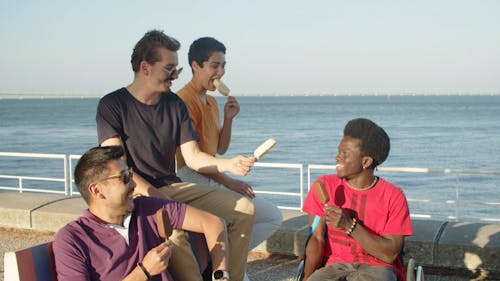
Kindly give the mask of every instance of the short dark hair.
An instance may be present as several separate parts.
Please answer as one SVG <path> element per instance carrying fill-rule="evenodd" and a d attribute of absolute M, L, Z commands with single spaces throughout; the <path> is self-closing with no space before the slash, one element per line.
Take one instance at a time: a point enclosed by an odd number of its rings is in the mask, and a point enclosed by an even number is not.
<path fill-rule="evenodd" d="M 372 169 L 381 164 L 386 160 L 390 150 L 390 139 L 386 132 L 379 126 L 370 120 L 362 118 L 349 120 L 344 129 L 344 136 L 349 136 L 361 140 L 361 151 L 364 156 L 368 156 L 373 158 L 373 164 L 371 165 Z"/>
<path fill-rule="evenodd" d="M 209 57 L 211 56 L 213 52 L 219 52 L 226 53 L 226 48 L 224 44 L 214 38 L 210 37 L 203 37 L 194 41 L 190 46 L 188 54 L 188 61 L 190 66 L 193 61 L 197 62 L 197 64 L 201 67 L 203 66 L 203 62 L 208 61 Z"/>
<path fill-rule="evenodd" d="M 124 154 L 124 149 L 120 146 L 105 146 L 101 147 L 94 147 L 85 152 L 79 160 L 75 168 L 74 175 L 74 180 L 81 195 L 86 202 L 89 203 L 90 197 L 88 190 L 88 186 L 93 182 L 98 180 L 109 173 L 108 165 L 110 161 L 120 159 Z"/>
<path fill-rule="evenodd" d="M 165 48 L 174 52 L 178 51 L 180 47 L 180 43 L 174 38 L 167 35 L 162 31 L 158 30 L 151 30 L 146 33 L 136 44 L 134 48 L 132 53 L 131 60 L 132 67 L 134 72 L 138 72 L 140 64 L 143 60 L 151 64 L 161 60 L 158 50 L 160 48 Z"/>

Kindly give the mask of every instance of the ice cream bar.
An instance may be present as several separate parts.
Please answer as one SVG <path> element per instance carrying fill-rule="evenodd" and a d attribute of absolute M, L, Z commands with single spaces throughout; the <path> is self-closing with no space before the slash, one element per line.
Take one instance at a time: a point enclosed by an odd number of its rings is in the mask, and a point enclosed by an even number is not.
<path fill-rule="evenodd" d="M 314 189 L 316 193 L 318 200 L 321 204 L 326 204 L 330 199 L 323 182 L 319 181 L 316 181 L 314 185 Z"/>
<path fill-rule="evenodd" d="M 228 96 L 230 92 L 230 89 L 219 79 L 214 79 L 214 84 L 219 92 L 220 93 L 225 96 Z"/>
<path fill-rule="evenodd" d="M 156 212 L 157 222 L 157 226 L 158 232 L 161 238 L 166 239 L 168 239 L 172 233 L 172 228 L 169 217 L 165 209 L 161 208 Z"/>
<path fill-rule="evenodd" d="M 254 150 L 254 157 L 258 159 L 259 159 L 265 155 L 276 143 L 275 139 L 271 138 L 267 140 Z"/>

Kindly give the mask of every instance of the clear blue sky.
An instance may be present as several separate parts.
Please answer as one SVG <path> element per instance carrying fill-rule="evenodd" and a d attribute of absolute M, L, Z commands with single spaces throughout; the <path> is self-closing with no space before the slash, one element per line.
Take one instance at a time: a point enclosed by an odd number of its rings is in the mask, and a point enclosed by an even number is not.
<path fill-rule="evenodd" d="M 129 61 L 133 46 L 148 29 L 160 29 L 179 40 L 182 45 L 179 55 L 180 65 L 188 68 L 187 51 L 191 42 L 200 36 L 212 36 L 225 43 L 227 64 L 225 80 L 235 94 L 322 94 L 335 92 L 366 91 L 479 91 L 500 92 L 500 0 L 346 1 L 326 0 L 310 1 L 280 0 L 230 1 L 148 1 L 100 0 L 14 1 L 0 0 L 0 93 L 84 94 L 103 95 L 131 82 L 133 76 Z M 190 71 L 186 69 L 181 78 L 174 82 L 173 90 L 177 90 L 190 79 Z"/>

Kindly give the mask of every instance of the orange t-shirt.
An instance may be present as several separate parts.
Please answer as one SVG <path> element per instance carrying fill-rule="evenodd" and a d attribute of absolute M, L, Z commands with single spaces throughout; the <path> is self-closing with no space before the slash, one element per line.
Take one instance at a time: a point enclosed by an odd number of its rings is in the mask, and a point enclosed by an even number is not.
<path fill-rule="evenodd" d="M 200 95 L 195 92 L 195 89 L 192 81 L 191 81 L 176 93 L 183 100 L 187 107 L 192 124 L 199 138 L 199 142 L 198 143 L 200 150 L 214 156 L 217 152 L 220 130 L 221 130 L 219 110 L 216 100 L 213 96 L 206 95 L 207 103 L 203 101 Z"/>

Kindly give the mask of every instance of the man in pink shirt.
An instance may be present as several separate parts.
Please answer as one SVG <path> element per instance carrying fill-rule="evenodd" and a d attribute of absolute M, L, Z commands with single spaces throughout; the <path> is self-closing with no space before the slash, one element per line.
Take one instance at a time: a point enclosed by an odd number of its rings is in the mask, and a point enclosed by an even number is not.
<path fill-rule="evenodd" d="M 95 280 L 159 280 L 168 281 L 173 280 L 168 272 L 170 257 L 175 250 L 172 241 L 161 239 L 157 226 L 156 211 L 163 208 L 168 214 L 172 228 L 204 233 L 212 258 L 212 265 L 214 272 L 228 272 L 228 240 L 224 221 L 214 215 L 179 202 L 158 198 L 141 196 L 134 198 L 133 194 L 136 186 L 132 171 L 121 158 L 124 154 L 124 149 L 120 146 L 90 148 L 80 159 L 75 169 L 75 181 L 79 191 L 89 207 L 80 218 L 68 224 L 57 233 L 53 245 L 58 280 L 82 281 Z M 218 280 L 229 280 L 227 276 Z M 193 270 L 191 267 L 184 270 Z"/>
<path fill-rule="evenodd" d="M 385 131 L 370 120 L 361 118 L 349 121 L 344 129 L 344 136 L 338 147 L 336 175 L 327 175 L 317 178 L 306 199 L 303 210 L 310 214 L 310 222 L 317 216 L 323 217 L 326 223 L 319 223 L 306 248 L 306 265 L 304 271 L 304 280 L 341 280 L 364 281 L 372 280 L 395 281 L 399 278 L 404 278 L 401 264 L 398 258 L 403 246 L 404 237 L 412 234 L 412 228 L 407 201 L 401 189 L 374 174 L 374 169 L 387 159 L 390 148 L 390 140 Z M 315 187 L 324 185 L 327 196 L 321 196 Z M 326 266 L 317 270 L 322 261 L 326 256 Z M 330 199 L 324 205 L 320 197 L 326 197 Z M 325 224 L 327 233 L 324 239 Z"/>

